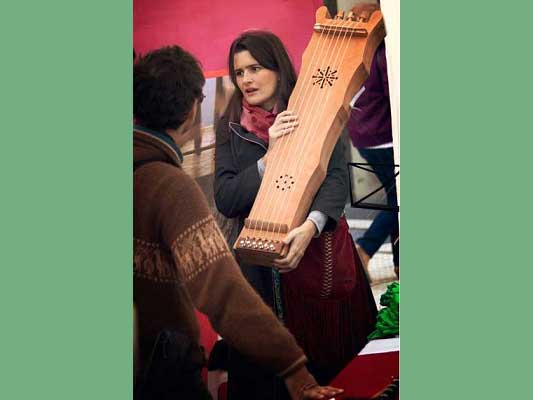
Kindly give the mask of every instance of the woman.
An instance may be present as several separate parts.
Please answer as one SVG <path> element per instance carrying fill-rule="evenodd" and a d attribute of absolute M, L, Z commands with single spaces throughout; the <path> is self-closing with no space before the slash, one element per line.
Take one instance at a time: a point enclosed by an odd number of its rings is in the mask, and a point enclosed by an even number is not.
<path fill-rule="evenodd" d="M 327 175 L 312 204 L 309 215 L 303 224 L 291 231 L 285 240 L 289 247 L 288 255 L 276 261 L 276 268 L 240 264 L 243 274 L 266 302 L 286 324 L 310 358 L 310 369 L 320 383 L 327 382 L 363 347 L 375 321 L 376 309 L 366 277 L 354 250 L 354 246 L 343 215 L 349 184 L 343 146 L 339 140 L 335 147 L 328 166 Z M 269 158 L 269 149 L 280 136 L 291 134 L 298 125 L 298 115 L 286 109 L 290 95 L 296 83 L 296 74 L 283 44 L 273 33 L 261 31 L 248 31 L 237 38 L 231 45 L 229 56 L 229 73 L 236 88 L 225 113 L 218 124 L 215 163 L 215 200 L 218 210 L 228 218 L 237 218 L 241 228 L 254 203 L 266 165 L 277 160 Z M 228 379 L 230 398 L 284 399 L 283 390 L 273 377 L 259 370 L 236 352 L 231 349 Z"/>

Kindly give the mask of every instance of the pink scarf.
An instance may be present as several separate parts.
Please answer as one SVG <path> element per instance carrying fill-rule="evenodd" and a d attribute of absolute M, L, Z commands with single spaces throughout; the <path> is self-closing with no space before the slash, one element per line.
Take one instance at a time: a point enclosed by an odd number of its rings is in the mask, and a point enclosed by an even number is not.
<path fill-rule="evenodd" d="M 240 121 L 241 126 L 261 139 L 268 144 L 269 140 L 269 136 L 268 131 L 271 125 L 273 124 L 277 114 L 275 106 L 272 112 L 267 111 L 258 106 L 249 105 L 243 98 L 242 103 L 242 111 Z"/>

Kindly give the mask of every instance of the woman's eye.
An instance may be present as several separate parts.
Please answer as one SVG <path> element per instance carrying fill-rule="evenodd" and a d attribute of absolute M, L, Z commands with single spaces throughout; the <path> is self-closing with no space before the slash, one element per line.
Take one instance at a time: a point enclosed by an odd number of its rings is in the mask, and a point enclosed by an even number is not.
<path fill-rule="evenodd" d="M 235 75 L 238 76 L 242 76 L 243 75 L 243 71 L 236 71 Z"/>
<path fill-rule="evenodd" d="M 256 67 L 253 67 L 253 71 L 255 72 L 259 72 L 257 71 L 261 70 L 262 67 L 258 66 L 254 66 Z"/>

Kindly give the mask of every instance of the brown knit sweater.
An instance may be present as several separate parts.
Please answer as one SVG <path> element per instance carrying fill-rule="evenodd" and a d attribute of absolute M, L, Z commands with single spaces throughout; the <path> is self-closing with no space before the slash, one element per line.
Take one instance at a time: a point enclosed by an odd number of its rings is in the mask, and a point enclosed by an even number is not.
<path fill-rule="evenodd" d="M 198 327 L 193 307 L 206 314 L 214 328 L 227 342 L 259 364 L 283 377 L 300 370 L 306 362 L 306 358 L 292 336 L 278 321 L 271 311 L 248 284 L 237 266 L 198 186 L 181 168 L 178 154 L 162 140 L 148 133 L 134 130 L 134 164 L 139 165 L 134 174 L 133 188 L 134 192 L 134 300 L 137 307 L 142 360 L 151 349 L 142 348 L 143 343 L 150 343 L 162 329 L 180 329 L 198 341 Z"/>

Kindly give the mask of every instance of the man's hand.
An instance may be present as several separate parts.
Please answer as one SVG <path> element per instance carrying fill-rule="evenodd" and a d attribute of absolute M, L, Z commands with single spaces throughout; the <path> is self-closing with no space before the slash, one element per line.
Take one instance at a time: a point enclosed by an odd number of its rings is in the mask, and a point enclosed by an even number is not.
<path fill-rule="evenodd" d="M 329 399 L 343 392 L 343 389 L 340 389 L 328 386 L 322 387 L 318 385 L 312 375 L 308 371 L 304 366 L 302 369 L 285 378 L 285 382 L 290 395 L 293 400 L 324 400 Z"/>
<path fill-rule="evenodd" d="M 290 245 L 289 251 L 285 257 L 274 261 L 275 266 L 279 269 L 280 273 L 286 273 L 291 271 L 297 267 L 312 238 L 318 232 L 315 225 L 311 220 L 306 220 L 303 224 L 291 231 L 283 241 L 286 245 Z"/>
<path fill-rule="evenodd" d="M 304 390 L 299 399 L 305 400 L 318 399 L 330 399 L 344 391 L 341 389 L 328 386 L 317 386 L 310 389 Z"/>

